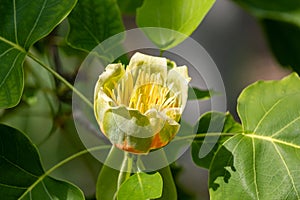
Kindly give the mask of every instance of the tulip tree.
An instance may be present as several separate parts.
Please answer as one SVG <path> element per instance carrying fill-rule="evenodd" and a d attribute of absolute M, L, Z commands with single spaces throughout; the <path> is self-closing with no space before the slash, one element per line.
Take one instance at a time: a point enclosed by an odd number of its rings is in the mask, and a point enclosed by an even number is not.
<path fill-rule="evenodd" d="M 191 141 L 191 158 L 196 165 L 209 171 L 208 187 L 210 199 L 300 199 L 300 177 L 299 173 L 300 153 L 300 79 L 298 75 L 300 67 L 299 53 L 300 29 L 300 4 L 298 0 L 279 1 L 255 0 L 232 0 L 256 18 L 265 32 L 270 48 L 279 62 L 283 66 L 295 71 L 281 80 L 259 81 L 250 85 L 243 90 L 237 100 L 238 121 L 228 112 L 224 113 L 211 111 L 199 116 L 198 126 L 186 125 L 197 133 L 184 135 L 177 133 L 186 122 L 180 118 L 187 102 L 193 100 L 208 100 L 213 95 L 223 95 L 213 91 L 188 86 L 191 71 L 189 66 L 177 66 L 177 63 L 164 57 L 168 50 L 181 44 L 197 28 L 214 4 L 215 0 L 166 0 L 162 1 L 154 0 L 62 0 L 1 0 L 0 7 L 1 18 L 0 33 L 0 196 L 7 200 L 20 199 L 100 199 L 106 200 L 117 199 L 184 199 L 192 197 L 184 192 L 177 180 L 178 166 L 168 163 L 157 169 L 147 170 L 140 158 L 165 147 L 173 140 L 177 143 Z M 126 30 L 123 19 L 127 20 L 129 15 L 135 16 L 137 27 L 154 27 L 172 30 L 155 34 L 149 29 L 142 29 L 144 34 L 161 53 L 160 57 L 139 53 L 123 55 L 108 64 L 96 83 L 93 100 L 73 85 L 82 60 L 99 44 L 101 52 L 105 51 L 100 44 L 107 39 Z M 86 130 L 93 133 L 108 143 L 86 148 L 78 136 L 73 117 L 80 114 L 74 112 L 72 117 L 72 92 L 94 115 L 93 120 L 98 122 L 98 128 L 89 126 L 88 120 L 81 118 Z M 217 138 L 210 152 L 203 156 L 202 151 L 208 141 L 204 138 Z M 121 34 L 111 45 L 112 51 L 124 48 L 118 45 L 125 40 L 126 34 Z M 90 155 L 100 154 L 104 150 L 109 152 L 104 165 Z M 122 155 L 121 168 L 115 169 L 106 163 L 117 161 L 120 151 Z M 168 162 L 161 153 L 162 160 L 156 162 Z"/>

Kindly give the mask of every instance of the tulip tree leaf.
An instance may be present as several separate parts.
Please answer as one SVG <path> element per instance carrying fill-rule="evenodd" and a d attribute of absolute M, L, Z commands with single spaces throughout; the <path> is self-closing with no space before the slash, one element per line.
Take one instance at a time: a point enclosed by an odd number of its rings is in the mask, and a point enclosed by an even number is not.
<path fill-rule="evenodd" d="M 70 31 L 67 39 L 69 44 L 73 47 L 79 49 L 89 52 L 99 44 L 106 39 L 114 35 L 124 31 L 124 28 L 119 8 L 115 0 L 96 0 L 98 1 L 90 0 L 83 1 L 78 1 L 77 5 L 73 10 L 68 18 L 70 26 Z"/>
<path fill-rule="evenodd" d="M 0 196 L 8 200 L 21 199 L 79 199 L 77 200 L 84 199 L 83 193 L 74 185 L 54 179 L 48 176 L 46 176 L 41 164 L 38 152 L 36 148 L 27 137 L 17 130 L 8 126 L 0 124 L 0 164 L 1 177 L 0 180 Z"/>
<path fill-rule="evenodd" d="M 162 194 L 163 185 L 163 181 L 161 175 L 157 172 L 154 174 L 148 174 L 139 172 L 133 175 L 123 183 L 119 189 L 117 194 L 118 200 L 125 200 L 129 199 L 134 200 L 142 200 L 159 198 Z"/>
<path fill-rule="evenodd" d="M 233 135 L 237 133 L 241 133 L 242 129 L 241 125 L 234 120 L 232 116 L 228 113 L 209 112 L 202 115 L 199 121 L 197 133 L 200 134 L 207 133 L 209 138 L 209 134 L 214 134 L 222 129 L 222 133 L 229 133 Z M 208 169 L 211 163 L 211 161 L 219 147 L 228 139 L 232 136 L 224 134 L 223 135 L 219 134 L 218 137 L 219 137 L 215 144 L 207 142 L 204 137 L 198 137 L 196 136 L 192 144 L 192 149 L 191 153 L 192 153 L 193 162 L 197 165 Z M 205 145 L 214 145 L 213 149 L 205 156 L 201 156 L 200 151 L 205 151 Z"/>
<path fill-rule="evenodd" d="M 260 81 L 246 88 L 241 94 L 238 100 L 237 110 L 242 123 L 243 133 L 235 135 L 223 143 L 222 147 L 218 149 L 212 160 L 210 167 L 210 176 L 209 180 L 210 194 L 212 199 L 222 199 L 225 197 L 238 197 L 241 199 L 300 199 L 300 175 L 299 171 L 300 155 L 300 80 L 297 74 L 294 73 L 289 76 L 279 81 Z M 226 160 L 223 159 L 225 154 Z M 220 166 L 224 166 L 221 170 Z"/>
<path fill-rule="evenodd" d="M 1 18 L 0 29 L 0 104 L 0 108 L 6 108 L 15 106 L 20 100 L 23 90 L 24 85 L 22 64 L 29 49 L 35 42 L 44 37 L 52 31 L 54 27 L 62 21 L 72 9 L 76 2 L 76 0 L 63 1 L 57 0 L 37 0 L 33 1 L 21 0 L 2 0 L 0 7 Z"/>
<path fill-rule="evenodd" d="M 153 30 L 145 30 L 146 35 L 150 38 L 155 45 L 162 49 L 168 49 L 177 45 L 183 41 L 187 37 L 197 28 L 216 0 L 207 0 L 203 1 L 193 0 L 188 1 L 180 0 L 166 0 L 162 1 L 158 0 L 144 0 L 143 5 L 137 9 L 137 19 L 136 17 L 137 24 L 140 28 L 145 27 L 157 27 L 169 29 L 174 31 L 163 30 L 165 29 Z M 175 31 L 182 33 L 182 34 L 175 33 Z"/>

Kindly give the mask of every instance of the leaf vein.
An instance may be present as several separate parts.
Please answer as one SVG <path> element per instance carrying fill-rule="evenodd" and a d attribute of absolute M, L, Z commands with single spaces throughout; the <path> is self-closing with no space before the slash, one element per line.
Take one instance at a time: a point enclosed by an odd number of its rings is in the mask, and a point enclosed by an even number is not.
<path fill-rule="evenodd" d="M 27 188 L 26 187 L 22 187 L 18 186 L 10 185 L 4 183 L 0 183 L 0 186 L 12 188 L 18 189 L 22 189 L 26 190 Z"/>
<path fill-rule="evenodd" d="M 0 83 L 0 89 L 2 87 L 6 80 L 8 78 L 12 71 L 16 66 L 15 64 L 18 58 L 21 54 L 21 52 L 19 52 L 17 56 L 15 58 L 13 62 L 12 66 L 7 73 Z"/>
<path fill-rule="evenodd" d="M 7 40 L 7 39 L 0 36 L 0 41 L 4 42 L 4 43 L 8 44 L 18 50 L 22 52 L 26 53 L 25 49 L 24 49 L 20 46 L 19 45 L 14 43 L 14 42 Z"/>
<path fill-rule="evenodd" d="M 46 6 L 47 0 L 45 0 L 42 6 L 42 8 L 41 8 L 37 18 L 35 21 L 35 22 L 32 28 L 25 41 L 24 46 L 26 48 L 28 40 L 29 40 L 31 36 L 37 25 L 39 20 L 40 20 L 41 15 L 43 12 Z"/>
<path fill-rule="evenodd" d="M 86 149 L 77 153 L 73 154 L 73 155 L 68 157 L 57 164 L 51 168 L 49 169 L 40 176 L 38 178 L 31 186 L 27 188 L 27 189 L 22 195 L 20 198 L 22 198 L 24 197 L 33 190 L 35 186 L 41 182 L 46 177 L 55 170 L 59 167 L 68 162 L 76 158 L 81 155 L 85 154 L 89 152 L 97 150 L 106 149 L 111 146 L 98 146 L 87 149 Z"/>
<path fill-rule="evenodd" d="M 51 200 L 53 199 L 48 190 L 45 184 L 44 183 L 43 179 L 41 182 L 44 189 L 46 193 L 49 197 Z"/>
<path fill-rule="evenodd" d="M 222 148 L 222 146 L 225 146 L 226 143 L 239 135 L 238 133 L 237 135 L 233 136 L 224 142 L 223 145 L 221 145 L 217 150 L 212 159 L 212 163 L 211 161 L 209 168 L 210 170 L 211 168 L 216 156 L 218 153 Z M 241 137 L 241 138 L 237 143 L 234 148 L 233 147 L 232 154 L 233 154 L 240 143 L 244 138 L 245 137 Z M 228 160 L 227 164 L 231 163 L 230 162 L 230 160 Z"/>
<path fill-rule="evenodd" d="M 34 178 L 38 178 L 38 176 L 33 174 L 30 172 L 20 167 L 20 166 L 13 162 L 8 159 L 2 155 L 0 157 L 15 167 L 24 172 L 30 175 L 31 176 L 36 177 Z"/>
<path fill-rule="evenodd" d="M 13 0 L 13 7 L 14 11 L 13 9 L 14 13 L 13 11 L 14 15 L 14 27 L 15 41 L 17 45 L 19 44 L 17 34 L 17 21 L 16 17 L 17 19 L 16 14 L 16 0 Z"/>
<path fill-rule="evenodd" d="M 285 129 L 293 124 L 300 119 L 300 116 L 299 116 L 287 124 L 282 128 L 276 132 L 272 135 L 269 137 L 273 137 L 277 135 L 283 131 Z"/>
<path fill-rule="evenodd" d="M 270 113 L 284 98 L 280 98 L 282 99 L 277 100 L 277 102 L 266 112 L 265 113 L 261 119 L 260 119 L 253 132 L 255 133 L 259 127 L 260 125 L 263 121 Z"/>
<path fill-rule="evenodd" d="M 300 196 L 296 187 L 295 184 L 294 180 L 289 169 L 287 164 L 284 159 L 284 158 L 277 147 L 275 143 L 272 142 L 272 145 L 273 143 L 275 149 L 279 156 L 282 161 L 283 165 L 284 165 L 289 177 L 292 184 L 293 188 L 295 191 L 298 199 L 300 199 Z"/>
<path fill-rule="evenodd" d="M 255 189 L 257 199 L 259 199 L 258 187 L 257 183 L 256 170 L 256 161 L 255 163 L 256 159 L 256 154 L 255 147 L 254 138 L 251 138 L 252 142 L 253 154 L 252 158 L 253 160 L 253 176 L 254 176 L 253 178 Z"/>
<path fill-rule="evenodd" d="M 0 56 L 0 59 L 2 57 L 10 51 L 14 49 L 14 47 L 12 47 L 3 52 Z"/>
<path fill-rule="evenodd" d="M 89 26 L 88 28 L 85 23 L 81 23 L 84 28 L 85 30 L 86 28 L 86 30 L 96 42 L 98 45 L 100 42 L 96 36 L 92 33 L 93 32 L 89 30 Z"/>
<path fill-rule="evenodd" d="M 292 147 L 293 148 L 295 148 L 300 149 L 300 145 L 296 144 L 281 140 L 265 136 L 258 135 L 252 134 L 242 134 L 246 137 L 250 137 L 258 139 L 265 140 L 267 141 L 276 143 Z"/>

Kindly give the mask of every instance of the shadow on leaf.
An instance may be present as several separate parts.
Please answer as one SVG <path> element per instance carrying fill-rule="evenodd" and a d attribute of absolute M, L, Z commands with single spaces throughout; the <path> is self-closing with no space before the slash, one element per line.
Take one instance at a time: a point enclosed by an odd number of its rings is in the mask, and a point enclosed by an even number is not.
<path fill-rule="evenodd" d="M 222 146 L 219 150 L 213 161 L 212 165 L 210 167 L 210 173 L 209 184 L 209 188 L 211 188 L 215 191 L 217 190 L 220 185 L 217 183 L 217 179 L 219 180 L 221 177 L 225 183 L 228 183 L 230 178 L 231 178 L 231 174 L 229 169 L 231 169 L 231 171 L 235 172 L 236 170 L 233 164 L 234 162 L 234 158 L 231 152 L 226 149 L 226 147 Z"/>

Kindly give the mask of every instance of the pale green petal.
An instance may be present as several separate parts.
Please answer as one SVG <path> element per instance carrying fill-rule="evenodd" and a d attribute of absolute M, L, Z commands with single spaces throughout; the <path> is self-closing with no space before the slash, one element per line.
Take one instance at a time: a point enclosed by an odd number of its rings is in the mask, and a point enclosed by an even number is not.
<path fill-rule="evenodd" d="M 103 122 L 103 131 L 105 135 L 109 138 L 111 142 L 119 148 L 129 151 L 137 153 L 147 153 L 150 149 L 151 144 L 154 133 L 148 117 L 147 117 L 136 110 L 128 109 L 123 106 L 119 106 L 121 107 L 116 107 L 108 109 L 107 110 L 104 115 Z"/>
<path fill-rule="evenodd" d="M 162 129 L 159 133 L 161 140 L 164 143 L 169 143 L 175 136 L 178 132 L 180 128 L 180 124 L 175 121 L 176 120 L 168 119 L 165 123 L 164 127 Z"/>
<path fill-rule="evenodd" d="M 137 137 L 144 138 L 152 137 L 154 134 L 152 127 L 148 118 L 148 117 L 142 114 L 137 110 L 129 109 L 127 107 L 121 106 L 120 107 L 116 107 L 108 109 L 105 113 L 104 116 L 103 123 L 103 127 L 105 131 L 105 134 L 110 135 L 117 135 L 122 132 L 124 132 L 128 135 Z"/>
<path fill-rule="evenodd" d="M 168 72 L 167 81 L 167 85 L 174 94 L 177 94 L 180 99 L 181 103 L 181 112 L 183 112 L 183 110 L 185 107 L 187 101 L 188 93 L 188 84 L 191 79 L 188 74 L 188 70 L 186 66 L 183 66 L 179 67 L 175 67 Z"/>
<path fill-rule="evenodd" d="M 135 87 L 140 87 L 140 86 L 145 84 L 154 83 L 162 85 L 164 85 L 165 82 L 167 77 L 167 59 L 165 58 L 146 55 L 138 52 L 133 55 L 127 68 L 126 67 L 126 72 L 131 73 L 132 73 L 134 82 L 135 83 Z"/>
<path fill-rule="evenodd" d="M 167 110 L 163 110 L 162 112 L 158 112 L 157 110 L 153 109 L 151 109 L 144 114 L 149 118 L 151 126 L 152 126 L 156 133 L 154 137 L 152 142 L 151 149 L 155 149 L 160 148 L 164 146 L 170 142 L 170 140 L 174 138 L 180 127 L 180 124 L 173 119 L 169 117 L 165 111 Z"/>
<path fill-rule="evenodd" d="M 96 85 L 96 90 L 100 90 L 101 86 L 102 88 L 103 86 L 104 92 L 108 92 L 105 90 L 108 89 L 112 90 L 118 82 L 123 75 L 125 74 L 125 71 L 124 66 L 120 63 L 116 63 L 118 64 L 110 64 L 105 68 L 105 72 L 102 73 L 99 77 L 98 81 Z"/>
<path fill-rule="evenodd" d="M 150 123 L 152 127 L 152 129 L 154 133 L 158 133 L 164 126 L 165 122 L 166 121 L 168 117 L 163 113 L 159 112 L 155 109 L 152 109 L 148 110 L 145 114 L 149 119 Z"/>
<path fill-rule="evenodd" d="M 185 78 L 186 82 L 188 83 L 191 79 L 188 74 L 188 70 L 187 66 L 181 66 L 177 67 L 174 67 L 172 70 L 176 71 L 178 74 Z"/>
<path fill-rule="evenodd" d="M 175 136 L 179 130 L 180 128 L 180 124 L 175 121 L 175 120 L 168 118 L 165 122 L 163 127 L 162 128 L 154 137 L 152 142 L 151 149 L 157 149 L 163 147 L 169 143 Z"/>
<path fill-rule="evenodd" d="M 94 113 L 97 121 L 101 129 L 102 129 L 102 124 L 105 111 L 113 106 L 115 106 L 115 104 L 111 98 L 106 95 L 103 91 L 104 90 L 98 90 L 100 91 L 95 92 L 94 109 Z"/>
<path fill-rule="evenodd" d="M 103 119 L 103 115 L 106 110 L 112 106 L 115 106 L 115 102 L 112 98 L 111 93 L 112 90 L 119 80 L 124 74 L 125 73 L 124 66 L 121 65 L 123 64 L 111 64 L 106 67 L 105 72 L 104 72 L 100 75 L 95 87 L 94 94 L 94 110 L 95 116 L 101 128 L 101 123 Z"/>

